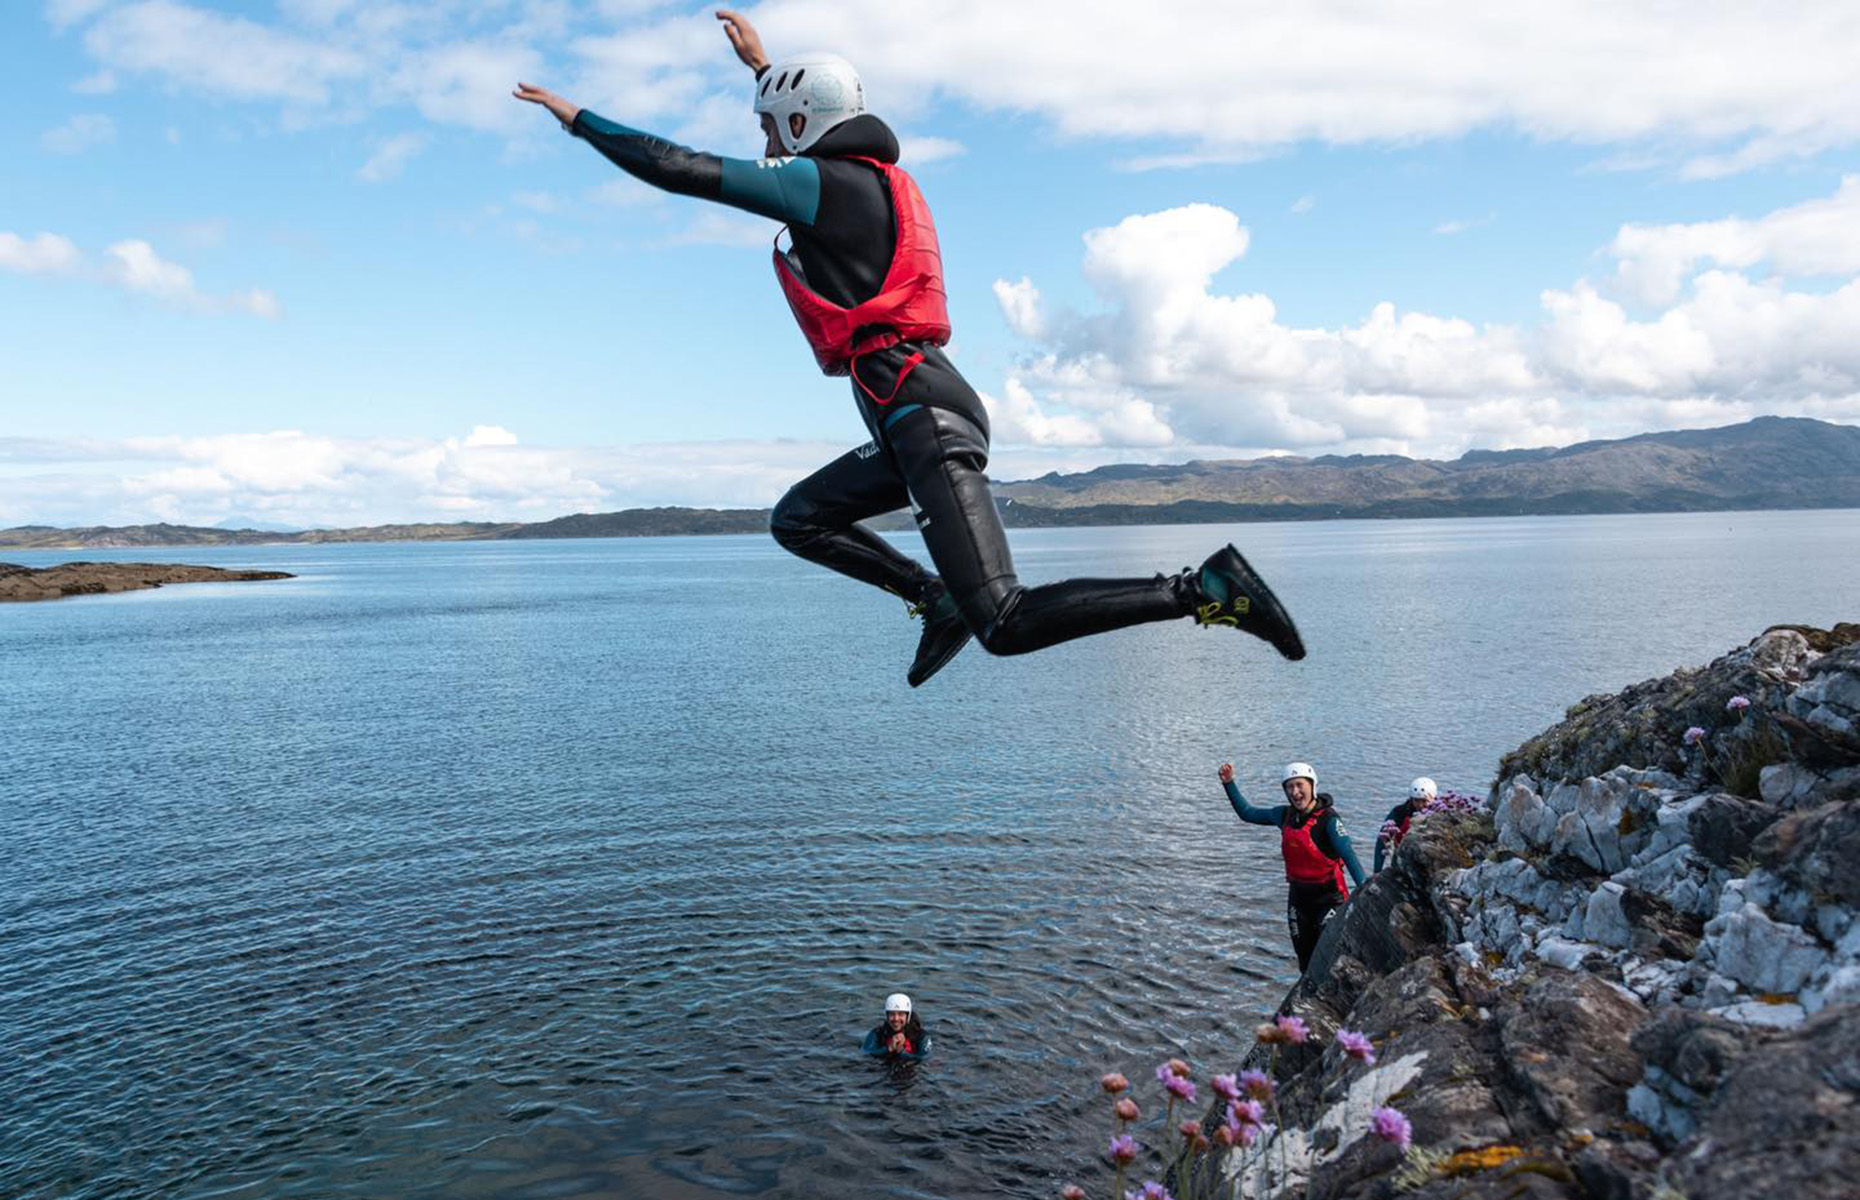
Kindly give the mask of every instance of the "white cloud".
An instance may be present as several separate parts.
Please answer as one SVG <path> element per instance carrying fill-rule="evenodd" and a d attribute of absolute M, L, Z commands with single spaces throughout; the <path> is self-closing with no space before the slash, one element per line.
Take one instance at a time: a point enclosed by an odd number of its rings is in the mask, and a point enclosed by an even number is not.
<path fill-rule="evenodd" d="M 319 105 L 328 103 L 334 86 L 363 76 L 368 65 L 363 55 L 349 48 L 285 32 L 246 18 L 233 17 L 167 0 L 146 0 L 107 11 L 84 34 L 85 47 L 102 65 L 121 74 L 156 74 L 178 89 L 228 95 L 236 98 L 295 101 Z"/>
<path fill-rule="evenodd" d="M 82 254 L 70 240 L 58 234 L 41 233 L 29 240 L 10 232 L 0 231 L 0 268 L 27 274 L 72 274 L 81 266 Z"/>
<path fill-rule="evenodd" d="M 1011 283 L 1005 280 L 997 280 L 992 284 L 994 294 L 1010 329 L 1018 336 L 1030 339 L 1039 339 L 1045 335 L 1046 327 L 1039 291 L 1028 277 L 1024 276 L 1019 280 Z"/>
<path fill-rule="evenodd" d="M 1767 262 L 1775 272 L 1788 276 L 1836 276 L 1860 273 L 1860 174 L 1844 177 L 1835 195 L 1784 208 L 1756 220 L 1737 218 L 1687 224 L 1651 225 L 1630 224 L 1623 226 L 1607 250 L 1618 262 L 1615 283 L 1626 295 L 1648 304 L 1668 304 L 1678 295 L 1687 275 L 1704 262 L 1741 270 Z"/>
<path fill-rule="evenodd" d="M 26 274 L 55 275 L 84 278 L 143 295 L 173 306 L 200 312 L 243 312 L 266 318 L 276 318 L 282 310 L 273 292 L 257 289 L 218 295 L 199 292 L 189 269 L 161 258 L 148 241 L 128 238 L 109 246 L 100 258 L 93 259 L 62 235 L 42 233 L 29 240 L 9 232 L 0 232 L 0 268 Z"/>
<path fill-rule="evenodd" d="M 517 435 L 500 426 L 477 425 L 471 431 L 462 444 L 467 447 L 474 447 L 518 444 Z"/>
<path fill-rule="evenodd" d="M 41 146 L 50 152 L 65 155 L 77 155 L 93 147 L 110 143 L 116 139 L 116 125 L 109 116 L 101 114 L 77 114 L 58 127 L 43 132 L 40 136 Z"/>
<path fill-rule="evenodd" d="M 1314 195 L 1307 194 L 1294 201 L 1287 210 L 1294 215 L 1303 215 L 1310 212 L 1317 205 Z"/>
<path fill-rule="evenodd" d="M 1503 5 L 1468 8 L 1420 0 L 1365 7 L 1340 1 L 1223 11 L 1213 37 L 1205 9 L 1184 6 L 1080 5 L 1051 0 L 1001 5 L 982 0 L 951 2 L 909 39 L 896 39 L 864 7 L 835 0 L 776 0 L 757 9 L 758 24 L 773 43 L 833 45 L 859 65 L 879 108 L 896 95 L 941 93 L 985 108 L 1041 114 L 1067 134 L 1090 138 L 1181 139 L 1204 161 L 1312 140 L 1347 144 L 1459 136 L 1480 128 L 1511 128 L 1540 138 L 1605 144 L 1653 139 L 1773 159 L 1802 148 L 1847 145 L 1860 138 L 1860 74 L 1851 70 L 1852 47 L 1860 42 L 1860 12 L 1844 6 L 1694 7 L 1679 18 L 1664 4 L 1571 0 L 1549 18 L 1533 8 Z"/>
<path fill-rule="evenodd" d="M 1214 30 L 1204 9 L 1176 6 L 951 0 L 903 40 L 877 0 L 770 0 L 754 13 L 771 46 L 834 46 L 861 67 L 875 111 L 911 121 L 940 101 L 1039 117 L 1067 136 L 1156 146 L 1136 167 L 1241 161 L 1304 141 L 1356 144 L 1456 137 L 1487 128 L 1623 149 L 1703 176 L 1848 146 L 1860 139 L 1860 72 L 1852 71 L 1851 48 L 1860 42 L 1860 9 L 1845 5 L 1697 6 L 1678 17 L 1667 4 L 1569 0 L 1550 19 L 1528 6 L 1448 6 L 1436 0 L 1405 0 L 1368 8 L 1341 0 L 1223 11 Z M 519 6 L 475 0 L 425 0 L 420 5 L 291 0 L 265 19 L 234 16 L 175 0 L 108 5 L 57 0 L 46 11 L 55 28 L 83 26 L 83 44 L 99 69 L 120 78 L 151 77 L 175 89 L 328 111 L 411 103 L 434 121 L 505 133 L 540 124 L 507 97 L 508 87 L 564 46 L 573 64 L 564 82 L 585 103 L 683 132 L 751 139 L 744 74 L 727 53 L 712 15 L 623 0 L 590 10 L 556 2 Z M 956 148 L 948 139 L 923 139 L 912 148 L 922 162 Z"/>
<path fill-rule="evenodd" d="M 901 147 L 900 162 L 907 167 L 915 167 L 963 155 L 968 151 L 965 145 L 952 139 L 932 136 L 902 136 L 900 140 Z"/>
<path fill-rule="evenodd" d="M 392 74 L 394 91 L 408 98 L 430 120 L 494 132 L 509 133 L 533 127 L 537 120 L 528 105 L 513 100 L 508 94 L 516 81 L 537 78 L 543 59 L 539 51 L 520 43 L 501 41 L 459 42 L 407 53 Z"/>
<path fill-rule="evenodd" d="M 234 513 L 302 526 L 443 520 L 544 520 L 568 513 L 673 504 L 738 507 L 770 506 L 791 484 L 846 451 L 844 445 L 793 441 L 637 444 L 617 446 L 561 447 L 520 445 L 504 426 L 479 425 L 463 438 L 343 438 L 296 430 L 204 437 L 149 437 L 117 441 L 0 438 L 0 508 L 11 521 L 65 525 L 137 523 L 157 518 L 209 525 Z"/>
<path fill-rule="evenodd" d="M 1753 221 L 1623 230 L 1611 248 L 1631 279 L 1639 271 L 1684 294 L 1643 320 L 1585 280 L 1541 292 L 1544 320 L 1533 328 L 1485 325 L 1377 304 L 1359 324 L 1334 329 L 1287 326 L 1268 295 L 1216 293 L 1214 275 L 1243 258 L 1250 239 L 1234 213 L 1205 203 L 1140 215 L 1085 234 L 1083 271 L 1104 304 L 1100 312 L 1056 319 L 1040 314 L 1034 281 L 996 282 L 996 296 L 1011 329 L 1038 347 L 1013 370 L 999 399 L 989 399 L 1001 438 L 1040 447 L 1153 447 L 1170 443 L 1339 452 L 1366 448 L 1436 456 L 1475 446 L 1516 446 L 1636 432 L 1647 427 L 1728 423 L 1762 413 L 1834 416 L 1860 414 L 1860 277 L 1821 292 L 1791 290 L 1780 275 L 1758 278 L 1718 266 L 1680 284 L 1664 282 L 1703 261 L 1860 272 L 1860 250 L 1843 215 L 1860 194 L 1860 183 L 1850 179 L 1833 198 L 1790 207 Z"/>
<path fill-rule="evenodd" d="M 1489 213 L 1482 217 L 1452 219 L 1440 223 L 1434 227 L 1433 232 L 1438 235 L 1452 236 L 1473 229 L 1491 225 L 1496 221 L 1496 214 Z"/>
<path fill-rule="evenodd" d="M 426 143 L 425 135 L 416 133 L 406 133 L 380 140 L 356 176 L 365 182 L 382 182 L 398 177 L 409 160 L 423 149 Z"/>

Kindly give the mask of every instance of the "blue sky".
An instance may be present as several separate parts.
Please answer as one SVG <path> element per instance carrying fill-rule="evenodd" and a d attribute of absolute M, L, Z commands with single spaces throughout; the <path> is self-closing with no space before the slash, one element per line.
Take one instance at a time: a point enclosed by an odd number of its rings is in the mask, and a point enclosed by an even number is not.
<path fill-rule="evenodd" d="M 995 411 L 997 479 L 1112 462 L 1362 451 L 1438 456 L 1792 413 L 1860 421 L 1860 12 L 1836 4 L 1664 6 L 1617 4 L 936 5 L 902 21 L 893 5 L 802 1 L 748 7 L 772 54 L 833 48 L 860 66 L 872 109 L 894 125 L 936 214 L 948 269 L 958 362 Z M 11 85 L 0 164 L 0 525 L 251 519 L 298 525 L 543 517 L 648 504 L 759 505 L 862 436 L 843 383 L 819 377 L 770 277 L 768 223 L 638 186 L 507 91 L 519 77 L 549 86 L 609 117 L 729 155 L 760 151 L 747 82 L 707 8 L 639 1 L 506 3 L 499 0 L 56 0 L 0 7 L 0 59 Z"/>

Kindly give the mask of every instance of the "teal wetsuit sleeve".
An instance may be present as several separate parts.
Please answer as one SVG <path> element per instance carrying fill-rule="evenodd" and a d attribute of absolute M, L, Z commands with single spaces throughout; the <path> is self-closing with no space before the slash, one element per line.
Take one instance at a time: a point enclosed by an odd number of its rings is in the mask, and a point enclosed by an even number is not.
<path fill-rule="evenodd" d="M 721 158 L 721 201 L 734 207 L 790 224 L 813 225 L 818 215 L 821 185 L 818 163 L 808 157 L 750 160 Z"/>
<path fill-rule="evenodd" d="M 1282 825 L 1286 806 L 1258 807 L 1248 803 L 1233 781 L 1226 781 L 1223 785 L 1231 805 L 1241 820 L 1251 824 L 1277 827 Z"/>
<path fill-rule="evenodd" d="M 1353 886 L 1361 888 L 1365 880 L 1365 875 L 1355 854 L 1351 840 L 1333 811 L 1325 814 L 1323 821 L 1328 839 L 1337 855 L 1341 859 L 1351 875 Z"/>
<path fill-rule="evenodd" d="M 882 1055 L 888 1052 L 880 1044 L 878 1034 L 875 1030 L 866 1033 L 862 1046 L 862 1052 L 868 1055 Z"/>

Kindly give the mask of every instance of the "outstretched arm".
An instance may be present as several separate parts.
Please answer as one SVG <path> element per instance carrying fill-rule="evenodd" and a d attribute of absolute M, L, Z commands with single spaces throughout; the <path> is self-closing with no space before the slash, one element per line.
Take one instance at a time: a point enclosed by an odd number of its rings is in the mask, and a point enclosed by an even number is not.
<path fill-rule="evenodd" d="M 1232 764 L 1223 764 L 1219 771 L 1219 777 L 1232 807 L 1241 820 L 1251 824 L 1278 827 L 1283 822 L 1284 806 L 1258 807 L 1248 803 L 1235 784 Z"/>
<path fill-rule="evenodd" d="M 817 163 L 807 158 L 749 160 L 726 158 L 680 146 L 665 139 L 605 119 L 541 87 L 521 82 L 513 94 L 516 98 L 545 107 L 575 135 L 590 144 L 613 163 L 644 182 L 670 192 L 711 200 L 783 222 L 812 225 L 819 213 L 820 177 Z"/>

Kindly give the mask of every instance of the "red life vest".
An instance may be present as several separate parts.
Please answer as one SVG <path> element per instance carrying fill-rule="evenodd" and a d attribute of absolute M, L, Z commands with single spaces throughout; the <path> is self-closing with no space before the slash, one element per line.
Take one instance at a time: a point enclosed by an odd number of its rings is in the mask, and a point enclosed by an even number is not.
<path fill-rule="evenodd" d="M 1295 883 L 1314 884 L 1334 881 L 1337 890 L 1344 895 L 1348 895 L 1342 861 L 1325 856 L 1315 843 L 1313 836 L 1316 821 L 1315 817 L 1295 826 L 1288 821 L 1281 824 L 1281 845 L 1287 880 Z"/>
<path fill-rule="evenodd" d="M 940 346 L 948 343 L 951 334 L 938 240 L 930 211 L 918 187 L 907 173 L 894 165 L 858 155 L 846 159 L 867 164 L 881 171 L 890 194 L 896 221 L 894 257 L 876 296 L 851 308 L 842 308 L 811 290 L 778 247 L 772 257 L 780 286 L 823 372 L 829 375 L 847 375 L 855 355 L 910 340 L 924 340 Z"/>

